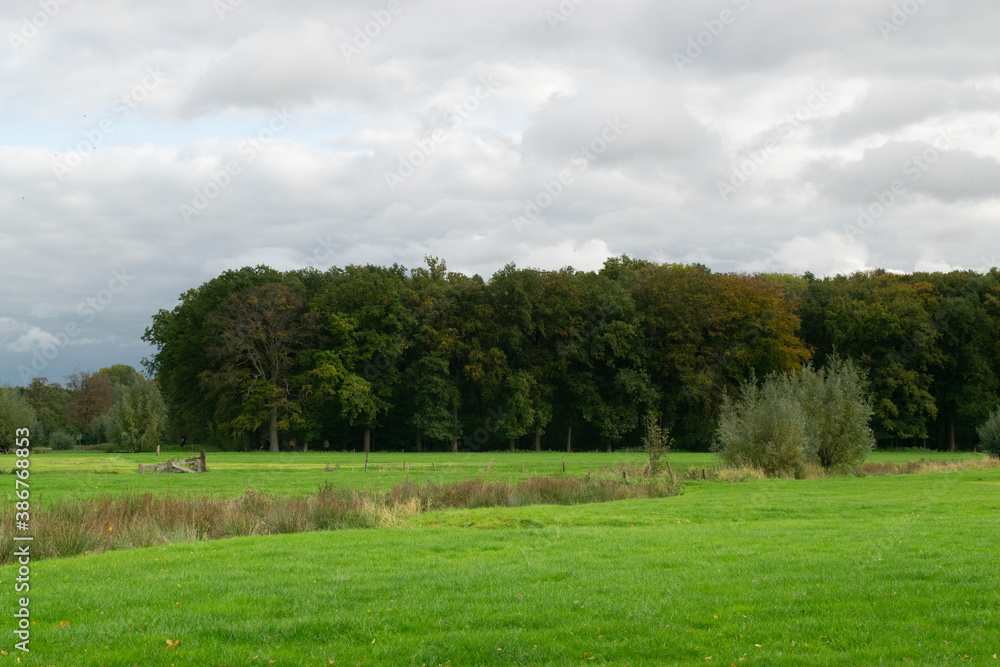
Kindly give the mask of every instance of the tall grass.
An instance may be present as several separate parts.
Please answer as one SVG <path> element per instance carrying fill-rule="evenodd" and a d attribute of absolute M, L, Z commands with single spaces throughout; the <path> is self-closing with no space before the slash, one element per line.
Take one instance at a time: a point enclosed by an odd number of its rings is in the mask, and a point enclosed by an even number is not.
<path fill-rule="evenodd" d="M 666 480 L 654 477 L 632 482 L 606 479 L 536 477 L 517 483 L 473 479 L 450 484 L 406 482 L 385 492 L 339 489 L 326 484 L 315 493 L 304 497 L 281 497 L 260 493 L 250 488 L 236 498 L 142 494 L 106 495 L 83 501 L 67 501 L 36 508 L 33 513 L 34 541 L 31 549 L 36 558 L 66 557 L 115 549 L 137 548 L 177 542 L 349 528 L 375 528 L 399 525 L 421 512 L 444 509 L 521 506 L 539 504 L 579 504 L 638 498 L 657 498 L 679 494 L 680 488 Z M 0 565 L 11 563 L 14 550 L 14 507 L 9 507 L 0 518 Z"/>
<path fill-rule="evenodd" d="M 948 461 L 923 459 L 896 464 L 890 461 L 878 462 L 869 462 L 856 466 L 837 466 L 830 468 L 824 468 L 817 464 L 806 464 L 795 471 L 775 474 L 753 466 L 730 466 L 718 468 L 697 468 L 689 466 L 683 477 L 692 480 L 742 482 L 776 477 L 806 479 L 855 476 L 860 477 L 898 475 L 925 473 L 955 472 L 968 470 L 1000 468 L 1000 459 L 986 457 L 976 460 L 952 460 Z"/>

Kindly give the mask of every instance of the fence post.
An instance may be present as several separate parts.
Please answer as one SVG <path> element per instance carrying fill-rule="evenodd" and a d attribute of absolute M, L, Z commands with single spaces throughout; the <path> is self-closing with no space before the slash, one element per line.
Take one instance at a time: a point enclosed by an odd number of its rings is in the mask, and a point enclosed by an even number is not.
<path fill-rule="evenodd" d="M 160 454 L 160 446 L 161 445 L 157 444 L 156 449 L 156 457 L 158 458 Z"/>
<path fill-rule="evenodd" d="M 562 471 L 564 474 L 566 470 L 565 465 L 565 457 L 562 457 Z"/>
<path fill-rule="evenodd" d="M 207 472 L 206 452 L 203 448 L 200 452 L 200 457 L 198 469 L 198 472 Z"/>

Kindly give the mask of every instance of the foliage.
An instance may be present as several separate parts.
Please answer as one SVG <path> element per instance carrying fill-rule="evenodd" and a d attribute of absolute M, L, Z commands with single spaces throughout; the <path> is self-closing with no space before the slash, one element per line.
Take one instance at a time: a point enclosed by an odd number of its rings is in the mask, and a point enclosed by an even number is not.
<path fill-rule="evenodd" d="M 30 441 L 34 442 L 38 440 L 41 435 L 40 423 L 37 418 L 35 411 L 19 389 L 6 385 L 0 385 L 0 449 L 5 451 L 14 447 L 16 440 L 16 430 L 25 428 L 29 429 Z"/>
<path fill-rule="evenodd" d="M 49 447 L 50 447 L 54 450 L 67 450 L 71 449 L 77 444 L 75 436 L 65 431 L 58 431 L 50 434 L 46 441 Z"/>
<path fill-rule="evenodd" d="M 106 414 L 97 417 L 93 420 L 90 427 L 87 432 L 87 440 L 92 444 L 98 444 L 110 442 L 113 429 L 112 415 Z"/>
<path fill-rule="evenodd" d="M 67 388 L 70 392 L 67 404 L 67 419 L 79 429 L 84 430 L 88 429 L 95 418 L 106 413 L 110 410 L 114 400 L 113 389 L 108 375 L 78 371 L 68 377 Z"/>
<path fill-rule="evenodd" d="M 1000 406 L 992 412 L 988 418 L 977 430 L 981 443 L 982 448 L 995 458 L 1000 458 Z"/>
<path fill-rule="evenodd" d="M 723 398 L 714 448 L 726 464 L 733 467 L 748 466 L 760 469 L 771 476 L 793 472 L 805 463 L 805 455 L 810 433 L 809 419 L 792 378 L 784 375 L 771 375 L 759 386 L 752 374 L 741 386 L 741 394 L 738 399 Z"/>
<path fill-rule="evenodd" d="M 817 371 L 809 364 L 803 366 L 798 373 L 787 375 L 771 374 L 758 386 L 753 375 L 742 387 L 742 394 L 738 400 L 724 402 L 717 433 L 716 448 L 727 465 L 757 467 L 769 474 L 801 473 L 805 464 L 819 465 L 827 469 L 861 464 L 873 449 L 874 437 L 868 425 L 872 415 L 872 408 L 866 396 L 864 374 L 855 363 L 833 354 L 827 360 L 827 364 Z"/>
<path fill-rule="evenodd" d="M 28 402 L 35 411 L 37 418 L 44 428 L 45 433 L 53 433 L 60 430 L 67 430 L 71 427 L 67 416 L 67 405 L 70 393 L 58 383 L 49 383 L 46 377 L 35 377 L 24 391 L 24 395 Z"/>
<path fill-rule="evenodd" d="M 817 371 L 813 370 L 811 364 L 806 366 L 795 377 L 800 400 L 808 417 L 809 432 L 806 459 L 817 462 L 825 468 L 841 465 L 847 466 L 861 464 L 874 447 L 874 436 L 869 426 L 873 411 L 866 394 L 866 385 L 864 374 L 855 362 L 843 359 L 835 354 L 827 358 L 826 364 Z"/>
<path fill-rule="evenodd" d="M 793 373 L 813 357 L 817 369 L 836 352 L 863 372 L 873 434 L 881 446 L 969 447 L 1000 392 L 1000 271 L 899 275 L 877 270 L 818 280 L 810 274 L 718 274 L 701 265 L 657 264 L 624 256 L 608 260 L 600 272 L 504 267 L 488 280 L 448 270 L 444 261 L 429 256 L 423 268 L 352 266 L 281 272 L 262 266 L 230 271 L 182 295 L 178 307 L 157 314 L 145 338 L 157 348 L 146 369 L 156 377 L 169 404 L 171 435 L 227 447 L 279 440 L 356 443 L 363 437 L 390 448 L 458 446 L 464 434 L 489 432 L 483 448 L 496 449 L 533 437 L 537 448 L 619 449 L 641 445 L 644 413 L 656 412 L 681 449 L 705 451 L 713 440 L 725 395 L 736 396 L 746 378 Z M 263 340 L 253 338 L 248 327 L 271 328 L 282 346 L 278 373 L 260 371 L 246 354 Z M 131 374 L 127 366 L 99 370 L 120 385 Z M 806 454 L 834 465 L 839 458 L 818 444 Z M 864 449 L 863 428 L 850 440 Z M 38 406 L 58 397 L 39 392 Z M 45 423 L 58 423 L 50 409 Z"/>
<path fill-rule="evenodd" d="M 130 448 L 134 452 L 140 452 L 143 447 L 152 448 L 159 439 L 166 424 L 167 410 L 158 388 L 151 380 L 139 379 L 130 386 L 122 387 L 110 414 L 111 430 L 111 439 L 113 443 Z"/>
<path fill-rule="evenodd" d="M 669 434 L 661 425 L 659 421 L 653 413 L 648 413 L 644 419 L 645 433 L 643 439 L 644 447 L 649 459 L 649 468 L 652 475 L 658 474 L 661 470 L 661 460 L 670 449 L 671 441 Z"/>

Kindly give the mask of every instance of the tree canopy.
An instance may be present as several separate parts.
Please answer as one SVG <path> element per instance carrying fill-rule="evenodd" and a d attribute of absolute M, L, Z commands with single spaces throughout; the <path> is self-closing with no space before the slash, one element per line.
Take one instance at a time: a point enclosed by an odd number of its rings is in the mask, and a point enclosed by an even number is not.
<path fill-rule="evenodd" d="M 422 268 L 353 266 L 281 272 L 262 266 L 231 271 L 184 293 L 175 308 L 158 312 L 144 337 L 157 351 L 146 363 L 170 408 L 171 435 L 274 449 L 284 442 L 331 441 L 349 449 L 471 449 L 513 447 L 604 449 L 641 445 L 643 418 L 652 413 L 683 450 L 709 449 L 723 397 L 741 392 L 748 378 L 793 373 L 812 360 L 820 367 L 834 352 L 864 374 L 873 433 L 882 444 L 927 443 L 942 447 L 976 440 L 975 429 L 997 405 L 1000 320 L 1000 276 L 997 272 L 899 275 L 879 270 L 817 280 L 812 274 L 718 274 L 701 265 L 656 264 L 625 256 L 609 259 L 601 271 L 541 270 L 507 265 L 488 280 L 448 270 L 444 261 L 430 256 Z"/>

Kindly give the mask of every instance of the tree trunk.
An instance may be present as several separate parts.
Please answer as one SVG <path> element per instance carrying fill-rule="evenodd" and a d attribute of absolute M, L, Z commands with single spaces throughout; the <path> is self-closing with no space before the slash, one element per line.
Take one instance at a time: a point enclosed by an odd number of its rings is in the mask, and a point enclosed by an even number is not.
<path fill-rule="evenodd" d="M 274 452 L 279 452 L 279 447 L 277 425 L 277 405 L 271 407 L 270 416 L 269 439 L 270 444 L 269 447 L 269 451 Z"/>
<path fill-rule="evenodd" d="M 248 452 L 251 451 L 251 431 L 244 430 L 242 435 L 243 449 L 244 452 Z"/>
<path fill-rule="evenodd" d="M 572 423 L 568 427 L 567 437 L 566 452 L 571 454 L 572 448 Z"/>
<path fill-rule="evenodd" d="M 421 453 L 422 451 L 422 436 L 418 434 L 417 443 L 417 453 Z"/>
<path fill-rule="evenodd" d="M 451 450 L 454 454 L 458 452 L 458 439 L 456 435 L 452 440 L 451 445 Z M 453 420 L 457 423 L 457 416 L 458 411 L 457 400 L 453 402 Z"/>
<path fill-rule="evenodd" d="M 610 441 L 609 441 L 606 447 L 606 452 L 608 453 L 612 453 L 612 445 Z"/>
<path fill-rule="evenodd" d="M 515 439 L 510 437 L 509 442 L 509 450 L 512 452 L 516 451 L 515 450 Z"/>
<path fill-rule="evenodd" d="M 371 450 L 371 432 L 370 427 L 366 426 L 364 432 L 364 451 L 367 455 Z"/>
<path fill-rule="evenodd" d="M 541 432 L 536 432 L 535 439 L 535 443 L 534 447 L 536 452 L 540 452 L 541 450 Z"/>
<path fill-rule="evenodd" d="M 950 452 L 955 452 L 956 450 L 955 431 L 956 411 L 954 406 L 950 406 L 948 414 L 948 444 Z"/>
<path fill-rule="evenodd" d="M 308 441 L 306 440 L 304 441 L 303 442 L 303 452 L 308 452 Z"/>

